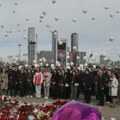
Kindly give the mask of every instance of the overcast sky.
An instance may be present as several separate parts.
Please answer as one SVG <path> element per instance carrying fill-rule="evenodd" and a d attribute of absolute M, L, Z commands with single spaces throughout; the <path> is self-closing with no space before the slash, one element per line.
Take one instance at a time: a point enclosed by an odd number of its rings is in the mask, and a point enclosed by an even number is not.
<path fill-rule="evenodd" d="M 120 0 L 56 0 L 56 4 L 52 4 L 52 0 L 0 0 L 0 56 L 5 58 L 11 55 L 15 56 L 19 54 L 19 49 L 18 44 L 22 44 L 21 49 L 21 53 L 27 53 L 27 40 L 23 39 L 23 36 L 28 37 L 28 27 L 35 27 L 36 31 L 36 34 L 38 34 L 38 48 L 37 46 L 38 51 L 43 50 L 51 50 L 52 36 L 50 30 L 57 30 L 59 35 L 57 36 L 60 38 L 64 38 L 68 40 L 68 45 L 70 46 L 71 33 L 77 32 L 79 36 L 79 51 L 86 51 L 88 55 L 92 52 L 96 56 L 98 56 L 105 53 L 108 57 L 115 61 L 120 59 L 118 56 L 120 55 L 120 4 Z M 111 42 L 108 40 L 112 37 L 115 39 Z M 47 29 L 46 25 L 50 25 L 52 27 Z M 82 9 L 88 12 L 87 13 L 83 13 Z M 40 20 L 40 16 L 44 16 L 44 18 Z M 55 18 L 59 18 L 59 20 L 55 22 Z M 46 12 L 46 15 L 43 15 L 43 12 Z M 71 21 L 74 19 L 76 22 Z M 96 18 L 93 21 L 92 18 Z M 42 20 L 42 22 L 39 21 Z M 12 31 L 12 33 L 9 32 Z"/>

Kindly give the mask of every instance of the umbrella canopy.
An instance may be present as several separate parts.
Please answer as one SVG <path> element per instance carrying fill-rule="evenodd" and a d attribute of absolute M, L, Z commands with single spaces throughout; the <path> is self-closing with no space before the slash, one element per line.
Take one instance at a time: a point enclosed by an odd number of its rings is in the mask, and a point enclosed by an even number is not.
<path fill-rule="evenodd" d="M 52 120 L 101 120 L 101 115 L 100 111 L 96 108 L 92 106 L 84 104 L 81 104 L 77 102 L 70 102 L 66 104 L 56 111 L 55 115 L 52 117 Z"/>

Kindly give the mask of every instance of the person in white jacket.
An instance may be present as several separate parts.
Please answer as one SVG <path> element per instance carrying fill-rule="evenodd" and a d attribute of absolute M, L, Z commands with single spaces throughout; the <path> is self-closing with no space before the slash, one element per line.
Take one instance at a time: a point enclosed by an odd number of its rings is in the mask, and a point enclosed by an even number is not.
<path fill-rule="evenodd" d="M 117 81 L 115 73 L 112 73 L 112 78 L 110 80 L 108 86 L 109 84 L 109 95 L 110 95 L 112 99 L 112 103 L 111 107 L 115 107 L 115 105 L 118 93 L 118 79 Z"/>

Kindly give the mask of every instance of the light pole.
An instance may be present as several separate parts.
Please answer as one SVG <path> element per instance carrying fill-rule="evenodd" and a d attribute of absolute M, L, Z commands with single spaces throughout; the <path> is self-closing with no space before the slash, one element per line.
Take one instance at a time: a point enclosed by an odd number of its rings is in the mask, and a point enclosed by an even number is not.
<path fill-rule="evenodd" d="M 19 62 L 20 64 L 20 60 L 21 48 L 21 44 L 17 45 L 19 46 Z"/>

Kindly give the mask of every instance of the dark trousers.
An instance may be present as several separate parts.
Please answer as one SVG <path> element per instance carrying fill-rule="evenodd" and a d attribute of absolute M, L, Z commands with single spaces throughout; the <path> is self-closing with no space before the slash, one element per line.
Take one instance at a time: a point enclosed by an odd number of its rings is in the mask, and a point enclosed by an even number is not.
<path fill-rule="evenodd" d="M 99 102 L 100 105 L 104 105 L 104 90 L 100 89 L 98 89 Z"/>
<path fill-rule="evenodd" d="M 14 96 L 18 95 L 19 86 L 17 82 L 15 85 L 14 83 L 14 89 L 13 87 L 14 91 L 13 89 L 14 93 Z"/>
<path fill-rule="evenodd" d="M 27 81 L 26 86 L 26 95 L 33 95 L 33 84 L 31 82 Z"/>
<path fill-rule="evenodd" d="M 55 83 L 52 87 L 52 95 L 53 99 L 57 99 L 59 96 L 60 98 L 59 93 L 59 88 L 58 84 Z"/>
<path fill-rule="evenodd" d="M 64 90 L 64 97 L 65 99 L 69 99 L 70 97 L 70 85 L 69 87 L 65 87 Z"/>
<path fill-rule="evenodd" d="M 91 101 L 91 90 L 87 89 L 86 89 L 84 93 L 85 98 L 85 102 L 88 103 L 92 102 Z"/>
<path fill-rule="evenodd" d="M 110 87 L 106 86 L 105 91 L 106 101 L 108 102 L 112 102 L 111 97 L 109 95 L 109 88 Z"/>

